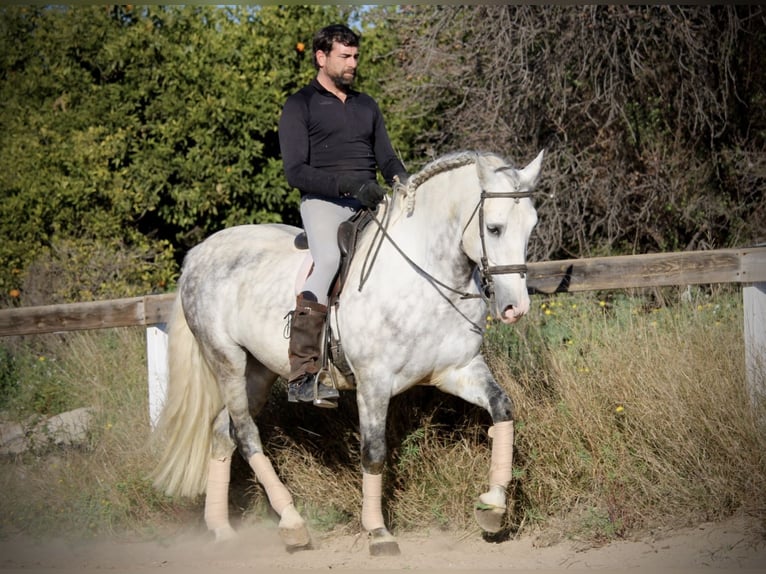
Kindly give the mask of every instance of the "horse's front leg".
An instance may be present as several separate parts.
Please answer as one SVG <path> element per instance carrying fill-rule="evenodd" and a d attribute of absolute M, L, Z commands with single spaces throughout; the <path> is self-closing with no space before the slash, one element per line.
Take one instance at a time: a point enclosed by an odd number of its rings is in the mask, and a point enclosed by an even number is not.
<path fill-rule="evenodd" d="M 512 476 L 514 430 L 512 401 L 505 391 L 498 385 L 481 355 L 477 355 L 468 366 L 450 372 L 441 377 L 437 383 L 438 387 L 445 392 L 459 397 L 471 403 L 486 409 L 492 417 L 493 425 L 489 430 L 489 435 L 492 440 L 491 459 L 489 475 L 489 490 L 480 495 L 475 507 L 474 515 L 481 528 L 491 534 L 501 530 L 507 507 L 507 499 L 506 492 Z"/>
<path fill-rule="evenodd" d="M 512 476 L 513 449 L 514 431 L 513 420 L 497 422 L 489 429 L 489 435 L 492 440 L 491 460 L 489 478 L 489 490 L 480 495 L 474 510 L 475 517 L 481 528 L 486 532 L 493 533 L 501 530 L 507 506 L 506 499 L 506 492 Z"/>
<path fill-rule="evenodd" d="M 361 442 L 362 488 L 362 527 L 370 534 L 369 551 L 372 556 L 389 555 L 398 555 L 400 551 L 397 541 L 386 527 L 382 509 L 382 474 L 384 469 L 387 451 L 386 438 L 386 425 L 389 396 L 377 396 L 366 389 L 358 389 L 357 398 L 359 409 Z"/>

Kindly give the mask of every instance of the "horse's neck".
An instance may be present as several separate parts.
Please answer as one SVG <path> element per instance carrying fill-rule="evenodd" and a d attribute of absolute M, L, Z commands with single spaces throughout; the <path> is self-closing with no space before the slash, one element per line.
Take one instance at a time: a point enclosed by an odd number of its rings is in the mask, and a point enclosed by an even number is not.
<path fill-rule="evenodd" d="M 402 259 L 397 247 L 429 274 L 462 288 L 472 281 L 471 277 L 474 266 L 466 257 L 461 248 L 461 242 L 466 210 L 471 210 L 475 200 L 465 191 L 471 189 L 476 183 L 467 184 L 464 180 L 465 176 L 456 177 L 453 172 L 439 175 L 428 181 L 417 191 L 412 211 L 407 210 L 411 205 L 405 195 L 397 195 L 389 208 L 391 212 L 387 230 L 396 247 L 385 241 L 380 253 L 386 252 L 389 257 Z M 385 225 L 387 215 L 384 211 L 378 218 Z"/>

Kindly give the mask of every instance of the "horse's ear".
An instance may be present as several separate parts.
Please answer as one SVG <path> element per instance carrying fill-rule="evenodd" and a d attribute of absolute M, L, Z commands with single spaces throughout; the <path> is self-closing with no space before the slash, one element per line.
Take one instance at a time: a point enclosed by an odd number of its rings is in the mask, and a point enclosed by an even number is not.
<path fill-rule="evenodd" d="M 486 164 L 481 154 L 477 154 L 476 158 L 476 162 L 477 172 L 480 184 L 484 189 L 488 184 L 487 182 L 490 180 L 495 170 Z"/>
<path fill-rule="evenodd" d="M 528 189 L 534 189 L 540 174 L 542 162 L 544 155 L 544 150 L 541 150 L 536 158 L 525 167 L 517 172 L 522 187 Z"/>

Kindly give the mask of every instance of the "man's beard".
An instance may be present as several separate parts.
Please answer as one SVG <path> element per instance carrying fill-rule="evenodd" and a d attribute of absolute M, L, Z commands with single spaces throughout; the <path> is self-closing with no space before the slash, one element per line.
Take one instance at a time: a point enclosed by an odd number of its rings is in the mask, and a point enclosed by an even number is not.
<path fill-rule="evenodd" d="M 353 84 L 355 77 L 355 73 L 351 73 L 348 75 L 341 73 L 341 74 L 330 77 L 334 84 L 337 88 L 342 89 L 350 88 Z"/>

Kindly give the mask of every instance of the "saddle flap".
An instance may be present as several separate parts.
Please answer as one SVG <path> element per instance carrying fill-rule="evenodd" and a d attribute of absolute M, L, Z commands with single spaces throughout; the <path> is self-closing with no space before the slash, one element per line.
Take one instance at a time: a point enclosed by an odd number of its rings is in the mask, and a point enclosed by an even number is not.
<path fill-rule="evenodd" d="M 353 253 L 357 233 L 357 229 L 355 225 L 352 221 L 348 220 L 340 223 L 338 230 L 338 244 L 340 251 L 342 257 L 347 257 Z"/>
<path fill-rule="evenodd" d="M 354 254 L 358 237 L 360 233 L 372 220 L 373 216 L 369 210 L 360 210 L 348 220 L 341 223 L 338 228 L 338 244 L 341 255 L 341 259 L 338 272 L 330 293 L 332 299 L 337 299 L 343 287 L 347 275 L 351 260 Z"/>

